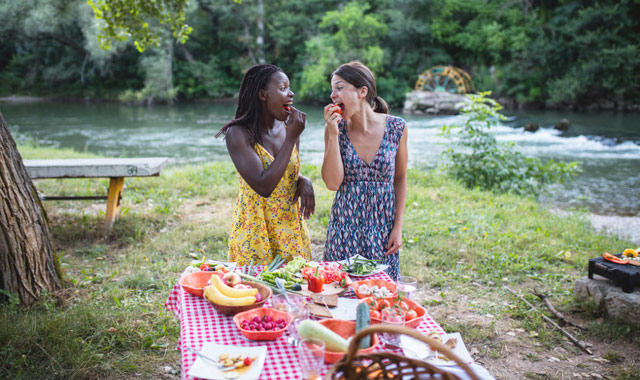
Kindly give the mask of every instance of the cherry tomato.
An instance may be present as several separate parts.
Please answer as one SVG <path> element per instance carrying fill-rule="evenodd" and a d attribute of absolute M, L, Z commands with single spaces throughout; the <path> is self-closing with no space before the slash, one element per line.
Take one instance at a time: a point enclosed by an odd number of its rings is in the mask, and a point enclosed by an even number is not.
<path fill-rule="evenodd" d="M 401 301 L 399 304 L 399 306 L 403 311 L 407 311 L 411 309 L 410 308 L 406 302 L 405 301 Z"/>
<path fill-rule="evenodd" d="M 381 313 L 379 311 L 375 310 L 370 310 L 370 316 L 371 318 L 375 318 L 380 319 L 381 317 Z"/>
<path fill-rule="evenodd" d="M 385 308 L 390 308 L 391 306 L 391 304 L 389 300 L 385 299 L 379 299 L 377 303 L 377 307 L 380 311 L 381 310 Z"/>
<path fill-rule="evenodd" d="M 408 321 L 415 319 L 418 316 L 416 311 L 414 310 L 407 310 L 405 314 L 405 320 Z"/>
<path fill-rule="evenodd" d="M 245 357 L 243 361 L 244 366 L 250 366 L 252 362 L 250 357 Z"/>
<path fill-rule="evenodd" d="M 203 271 L 208 271 L 211 267 L 210 265 L 206 263 L 202 263 L 200 267 L 200 270 Z"/>
<path fill-rule="evenodd" d="M 342 115 L 342 108 L 340 108 L 338 104 L 334 104 L 334 105 L 339 107 L 338 109 L 334 111 L 336 113 L 340 115 Z"/>

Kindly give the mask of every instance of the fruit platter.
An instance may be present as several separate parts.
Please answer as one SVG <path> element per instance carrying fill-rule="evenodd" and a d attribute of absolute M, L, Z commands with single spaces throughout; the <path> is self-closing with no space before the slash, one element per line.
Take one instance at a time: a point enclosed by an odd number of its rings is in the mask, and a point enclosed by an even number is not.
<path fill-rule="evenodd" d="M 272 294 L 271 288 L 257 282 L 245 281 L 235 272 L 228 272 L 222 276 L 215 273 L 211 274 L 210 285 L 206 286 L 203 293 L 204 297 L 210 302 L 216 310 L 225 315 L 234 315 L 241 312 L 262 306 Z"/>

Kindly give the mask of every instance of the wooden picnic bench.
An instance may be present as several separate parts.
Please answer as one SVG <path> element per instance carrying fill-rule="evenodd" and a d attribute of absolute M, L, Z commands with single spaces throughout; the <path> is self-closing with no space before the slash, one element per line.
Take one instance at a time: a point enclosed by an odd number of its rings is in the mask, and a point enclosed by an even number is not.
<path fill-rule="evenodd" d="M 57 159 L 35 160 L 23 160 L 24 164 L 31 179 L 58 178 L 111 178 L 107 196 L 42 196 L 43 200 L 107 199 L 106 217 L 104 227 L 106 233 L 110 233 L 113 226 L 114 221 L 118 219 L 125 177 L 159 176 L 162 169 L 168 162 L 168 157 L 155 157 L 151 158 L 108 158 L 86 159 Z"/>

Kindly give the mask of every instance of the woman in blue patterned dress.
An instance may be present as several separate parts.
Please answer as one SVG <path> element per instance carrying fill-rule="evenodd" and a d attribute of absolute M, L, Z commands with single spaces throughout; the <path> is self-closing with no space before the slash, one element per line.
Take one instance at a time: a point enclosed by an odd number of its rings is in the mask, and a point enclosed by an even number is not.
<path fill-rule="evenodd" d="M 399 274 L 399 249 L 402 244 L 402 225 L 407 184 L 407 129 L 403 119 L 388 114 L 388 105 L 377 94 L 375 79 L 371 71 L 359 61 L 342 64 L 332 75 L 331 82 L 332 89 L 331 98 L 334 103 L 325 107 L 325 149 L 322 170 L 322 177 L 328 189 L 337 191 L 331 211 L 325 246 L 325 260 L 336 261 L 359 254 L 370 259 L 381 259 L 389 266 L 388 273 L 395 281 Z"/>

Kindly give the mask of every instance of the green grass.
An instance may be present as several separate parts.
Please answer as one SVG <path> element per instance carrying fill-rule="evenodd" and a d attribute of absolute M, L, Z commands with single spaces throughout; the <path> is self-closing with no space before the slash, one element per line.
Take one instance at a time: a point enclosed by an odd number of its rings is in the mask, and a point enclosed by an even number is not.
<path fill-rule="evenodd" d="M 179 333 L 178 320 L 162 306 L 178 277 L 194 256 L 225 259 L 230 218 L 237 190 L 237 177 L 230 163 L 212 163 L 200 165 L 165 168 L 160 178 L 126 178 L 121 219 L 116 223 L 112 236 L 106 239 L 101 232 L 105 204 L 98 202 L 46 202 L 45 206 L 49 215 L 56 250 L 60 254 L 67 285 L 59 294 L 47 295 L 35 306 L 24 308 L 10 303 L 0 306 L 0 378 L 57 378 L 76 379 L 99 378 L 157 378 L 165 375 L 164 365 L 179 370 L 179 354 L 175 349 Z M 535 341 L 538 351 L 528 354 L 532 362 L 544 357 L 539 350 L 549 350 L 566 340 L 501 286 L 507 285 L 544 310 L 539 301 L 529 291 L 536 288 L 549 294 L 557 308 L 564 311 L 579 307 L 572 299 L 573 280 L 586 274 L 587 259 L 606 251 L 618 252 L 632 244 L 621 239 L 594 233 L 583 215 L 578 214 L 565 218 L 558 217 L 530 199 L 467 189 L 436 171 L 410 168 L 401 262 L 402 274 L 414 275 L 442 296 L 426 305 L 443 309 L 460 307 L 480 316 L 490 314 L 495 321 L 506 320 L 525 330 L 530 341 Z M 490 359 L 500 357 L 502 344 L 493 324 L 469 323 L 444 318 L 438 321 L 448 331 L 461 331 L 467 345 L 478 346 L 480 354 Z M 316 214 L 307 222 L 314 244 L 323 244 L 333 195 L 322 184 L 319 167 L 305 165 L 302 170 L 316 185 Z M 36 187 L 45 194 L 75 194 L 106 193 L 107 180 L 37 180 Z M 595 328 L 580 338 L 603 341 L 618 339 L 637 346 L 639 334 L 632 326 L 612 324 L 605 328 Z M 58 150 L 20 146 L 23 158 L 56 157 Z M 638 370 L 627 369 L 618 371 L 618 379 L 631 378 Z M 585 313 L 594 326 L 599 326 L 597 310 Z M 65 151 L 63 157 L 74 157 L 73 152 Z"/>

